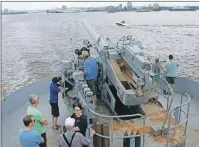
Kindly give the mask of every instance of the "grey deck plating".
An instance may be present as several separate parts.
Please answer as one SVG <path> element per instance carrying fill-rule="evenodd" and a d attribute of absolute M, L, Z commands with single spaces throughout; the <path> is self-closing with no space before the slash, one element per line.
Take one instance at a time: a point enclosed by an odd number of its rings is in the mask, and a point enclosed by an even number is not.
<path fill-rule="evenodd" d="M 51 80 L 47 79 L 39 82 L 34 83 L 17 91 L 18 92 L 14 94 L 9 96 L 6 101 L 2 101 L 2 147 L 19 147 L 20 145 L 18 139 L 18 132 L 23 126 L 22 118 L 23 118 L 26 113 L 26 110 L 29 104 L 28 103 L 28 96 L 33 93 L 37 93 L 40 94 L 40 103 L 38 107 L 38 108 L 47 118 L 49 122 L 49 124 L 47 128 L 48 146 L 49 147 L 53 147 L 57 146 L 57 142 L 59 135 L 52 131 L 51 116 L 50 107 L 48 101 L 49 97 L 48 90 L 48 85 L 50 81 Z M 198 124 L 199 120 L 198 116 L 199 108 L 199 100 L 197 99 L 192 99 L 191 102 L 189 117 L 188 128 L 188 139 L 186 145 L 186 147 L 198 147 L 199 145 L 198 141 L 199 137 L 199 133 L 194 132 L 197 129 L 199 129 Z M 58 121 L 58 123 L 63 125 L 64 124 L 64 120 L 66 117 L 71 115 L 67 109 L 67 108 L 62 99 L 61 98 L 59 102 L 60 110 L 60 117 Z M 152 138 L 146 135 L 145 147 L 162 147 L 165 145 L 154 142 Z M 173 105 L 179 104 L 178 103 L 179 98 L 180 100 L 179 94 L 175 94 L 174 99 L 175 97 L 174 101 Z"/>

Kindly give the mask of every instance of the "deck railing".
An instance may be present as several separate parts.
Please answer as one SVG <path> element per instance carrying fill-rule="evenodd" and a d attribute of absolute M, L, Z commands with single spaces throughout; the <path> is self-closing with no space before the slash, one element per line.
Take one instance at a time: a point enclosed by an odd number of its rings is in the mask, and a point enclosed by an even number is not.
<path fill-rule="evenodd" d="M 190 104 L 191 99 L 189 95 L 186 93 L 182 93 L 181 96 L 180 104 L 172 109 L 171 110 L 169 113 L 168 127 L 168 131 L 167 138 L 171 135 L 171 131 L 170 130 L 174 129 L 174 133 L 172 135 L 172 143 L 174 140 L 174 138 L 176 134 L 176 128 L 179 126 L 184 124 L 185 126 L 183 130 L 184 131 L 183 136 L 183 141 L 182 139 L 179 143 L 175 144 L 172 144 L 172 146 L 170 146 L 169 145 L 169 140 L 167 139 L 165 146 L 167 147 L 169 146 L 169 147 L 176 146 L 177 144 L 181 145 L 180 144 L 186 143 L 185 142 L 187 138 L 187 130 L 188 120 Z M 171 127 L 171 117 L 174 112 L 175 112 L 175 125 Z M 183 110 L 182 108 L 183 106 L 187 106 L 186 110 Z M 183 120 L 181 120 L 183 113 L 185 117 L 185 119 Z M 187 100 L 184 102 L 183 103 L 183 99 L 186 97 Z"/>
<path fill-rule="evenodd" d="M 163 130 L 165 126 L 166 120 L 170 111 L 173 101 L 173 90 L 170 85 L 167 81 L 166 78 L 166 74 L 165 74 L 160 66 L 156 64 L 151 63 L 152 67 L 152 72 L 154 67 L 159 68 L 160 72 L 158 76 L 160 77 L 159 81 L 158 82 L 158 86 L 156 90 L 157 90 L 157 95 L 158 93 L 156 101 L 158 101 L 158 100 L 160 96 L 160 95 L 164 97 L 165 98 L 167 102 L 166 107 L 166 113 L 163 120 L 162 129 Z"/>
<path fill-rule="evenodd" d="M 109 132 L 109 136 L 101 135 L 103 134 L 95 133 L 96 136 L 97 134 L 97 136 L 105 139 L 109 139 L 110 143 L 110 147 L 113 147 L 114 145 L 113 143 L 114 139 L 123 139 L 128 138 L 132 139 L 130 138 L 142 137 L 142 145 L 140 146 L 144 147 L 145 133 L 145 117 L 143 115 L 139 114 L 128 115 L 112 116 L 105 115 L 99 114 L 90 109 L 89 110 L 92 114 L 98 118 L 100 117 L 101 118 L 105 118 L 103 119 L 109 120 L 110 131 Z M 113 136 L 114 131 L 113 128 L 113 119 L 127 118 L 128 117 L 140 117 L 142 120 L 142 125 L 143 133 L 139 134 L 141 135 L 137 135 L 121 136 Z M 90 124 L 88 128 L 90 129 Z M 87 119 L 89 119 L 88 117 Z"/>
<path fill-rule="evenodd" d="M 185 143 L 185 142 L 187 138 L 187 131 L 188 119 L 190 103 L 191 99 L 189 95 L 186 93 L 182 93 L 181 96 L 180 104 L 171 109 L 172 104 L 174 99 L 173 94 L 173 90 L 166 80 L 166 74 L 162 71 L 161 67 L 155 64 L 152 64 L 152 66 L 156 66 L 156 67 L 160 68 L 161 73 L 160 74 L 160 80 L 158 83 L 158 88 L 157 93 L 158 91 L 157 101 L 160 95 L 167 99 L 167 107 L 166 112 L 167 112 L 164 118 L 162 129 L 163 131 L 166 120 L 168 116 L 168 130 L 167 139 L 165 145 L 167 147 L 177 146 L 182 144 Z M 169 145 L 169 139 L 168 139 L 171 134 L 171 131 L 173 128 L 174 132 L 172 138 L 172 143 L 174 140 L 174 138 L 176 134 L 176 128 L 181 125 L 182 125 L 185 124 L 183 136 L 184 137 L 183 140 L 182 140 L 176 144 Z M 175 111 L 175 125 L 173 126 L 171 126 L 171 119 L 172 115 Z M 183 113 L 185 116 L 185 118 L 182 122 L 181 119 Z M 183 106 L 187 106 L 187 108 L 185 112 L 182 108 Z M 165 95 L 164 91 L 162 94 L 162 90 L 164 90 L 170 94 Z M 183 100 L 186 96 L 187 99 L 184 103 Z"/>

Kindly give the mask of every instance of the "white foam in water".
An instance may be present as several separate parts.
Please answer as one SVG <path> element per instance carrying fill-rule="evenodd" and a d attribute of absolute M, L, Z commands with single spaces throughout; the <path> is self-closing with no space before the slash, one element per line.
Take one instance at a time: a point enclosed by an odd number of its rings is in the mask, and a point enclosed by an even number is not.
<path fill-rule="evenodd" d="M 46 17 L 46 13 L 38 13 L 18 16 L 12 15 L 8 16 L 4 15 L 2 19 L 2 77 L 3 83 L 16 83 L 20 84 L 27 80 L 36 79 L 40 79 L 52 74 L 52 73 L 60 70 L 59 62 L 73 56 L 72 49 L 81 49 L 83 46 L 82 42 L 86 39 L 93 40 L 87 36 L 89 36 L 84 27 L 76 20 L 80 18 L 84 19 L 94 27 L 101 36 L 110 38 L 113 42 L 116 41 L 124 35 L 131 35 L 140 41 L 144 47 L 144 51 L 148 57 L 152 60 L 158 57 L 162 60 L 167 60 L 169 54 L 173 54 L 174 58 L 178 60 L 180 66 L 178 70 L 179 75 L 198 81 L 199 81 L 199 53 L 198 51 L 199 45 L 198 41 L 199 23 L 199 11 L 191 12 L 177 12 L 159 11 L 161 12 L 141 13 L 126 12 L 124 13 L 106 13 L 102 12 L 88 13 L 71 13 L 50 15 L 50 17 Z M 4 93 L 6 95 L 22 87 L 17 87 L 17 85 L 6 87 Z M 125 22 L 129 24 L 130 27 L 119 27 L 114 23 L 124 19 L 125 15 Z M 73 45 L 71 45 L 70 38 L 73 38 Z"/>

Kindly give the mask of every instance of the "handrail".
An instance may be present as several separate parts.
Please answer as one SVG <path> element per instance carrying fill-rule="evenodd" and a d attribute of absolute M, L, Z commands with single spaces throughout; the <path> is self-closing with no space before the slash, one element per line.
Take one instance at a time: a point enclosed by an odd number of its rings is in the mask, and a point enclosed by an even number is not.
<path fill-rule="evenodd" d="M 162 129 L 163 131 L 166 121 L 167 117 L 171 108 L 173 101 L 173 90 L 165 79 L 161 79 L 165 82 L 166 82 L 167 85 L 169 90 L 167 90 L 171 92 L 171 100 L 169 104 L 169 100 L 170 96 L 168 94 L 167 103 L 167 108 L 166 113 L 164 117 L 163 126 L 162 124 Z M 161 76 L 161 78 L 162 78 L 162 77 Z"/>
<path fill-rule="evenodd" d="M 160 80 L 159 84 L 160 82 L 160 87 L 158 91 L 158 99 L 160 94 L 162 95 L 161 91 L 163 88 L 163 84 L 166 83 L 165 85 L 166 85 L 168 90 L 171 94 L 171 99 L 170 101 L 170 97 L 168 94 L 168 97 L 167 97 L 163 95 L 163 97 L 167 99 L 167 104 L 166 113 L 163 120 L 162 130 L 163 130 L 165 125 L 166 121 L 168 115 L 173 102 L 173 90 L 166 80 L 165 80 L 163 76 L 165 76 L 165 73 L 161 73 L 159 74 L 160 76 Z"/>
<path fill-rule="evenodd" d="M 161 66 L 153 63 L 151 63 L 152 67 L 152 72 L 153 70 L 153 68 L 156 67 L 160 69 L 160 74 L 159 72 L 160 80 L 158 83 L 159 83 L 158 86 L 160 83 L 160 87 L 158 91 L 158 99 L 160 94 L 163 95 L 163 97 L 167 99 L 167 104 L 166 113 L 163 120 L 162 130 L 163 130 L 166 122 L 167 117 L 173 102 L 173 90 L 169 84 L 165 79 L 166 74 L 165 73 L 162 69 Z M 168 97 L 165 96 L 161 93 L 161 91 L 163 88 L 163 84 L 167 86 L 167 88 L 166 88 L 171 94 L 171 100 L 170 100 L 170 96 L 168 94 Z M 169 104 L 169 100 L 170 102 Z"/>
<path fill-rule="evenodd" d="M 114 116 L 104 115 L 97 113 L 91 109 L 89 109 L 90 112 L 99 117 L 108 118 L 110 119 L 110 125 L 111 127 L 110 132 L 110 136 L 105 136 L 101 134 L 96 133 L 94 133 L 98 136 L 103 138 L 110 139 L 110 147 L 113 147 L 113 139 L 122 139 L 129 138 L 142 137 L 143 142 L 142 143 L 142 147 L 144 147 L 145 137 L 145 117 L 143 115 L 139 114 L 126 115 Z M 137 116 L 138 116 L 142 118 L 143 122 L 143 133 L 139 135 L 133 135 L 125 136 L 121 136 L 113 137 L 113 119 L 116 118 L 134 117 Z M 90 126 L 89 127 L 90 129 Z"/>
<path fill-rule="evenodd" d="M 172 140 L 174 139 L 176 128 L 177 127 L 183 124 L 185 124 L 184 132 L 183 136 L 185 136 L 185 139 L 181 142 L 184 142 L 187 138 L 187 129 L 188 121 L 189 111 L 191 98 L 190 97 L 187 93 L 182 93 L 181 97 L 180 104 L 175 107 L 172 109 L 171 110 L 169 114 L 170 114 L 169 116 L 168 127 L 168 132 L 167 136 L 171 135 L 170 134 L 170 129 L 174 129 L 174 134 Z M 181 115 L 182 113 L 180 112 L 184 112 L 184 113 L 186 117 L 186 118 L 183 122 L 178 122 L 178 124 L 172 127 L 171 126 L 171 115 L 178 107 L 180 109 L 179 116 L 179 121 L 181 120 Z M 187 105 L 187 112 L 186 112 L 182 110 L 182 106 L 184 106 Z M 187 101 L 183 103 L 183 99 L 185 95 L 186 96 L 188 100 Z M 167 139 L 166 146 L 168 147 L 168 141 Z"/>
<path fill-rule="evenodd" d="M 90 111 L 94 114 L 101 117 L 108 118 L 119 118 L 117 117 L 122 118 L 129 117 L 138 116 L 139 116 L 145 119 L 143 115 L 139 114 L 125 115 L 121 115 L 117 116 L 119 115 L 116 116 L 104 115 L 97 113 L 91 109 L 88 110 Z"/>
<path fill-rule="evenodd" d="M 158 92 L 158 98 L 160 93 L 161 94 L 162 94 L 161 91 L 163 88 L 163 86 L 164 82 L 167 86 L 167 91 L 168 89 L 171 94 L 171 100 L 169 104 L 169 96 L 168 94 L 168 98 L 165 96 L 163 97 L 167 99 L 167 112 L 164 118 L 162 129 L 163 131 L 164 127 L 164 124 L 165 126 L 167 116 L 169 115 L 168 124 L 168 132 L 167 137 L 168 138 L 170 134 L 171 136 L 170 130 L 173 129 L 174 129 L 174 132 L 172 140 L 173 142 L 176 131 L 176 127 L 177 127 L 181 125 L 185 124 L 184 132 L 183 136 L 186 137 L 179 143 L 182 143 L 186 141 L 187 137 L 186 133 L 187 133 L 188 118 L 190 103 L 191 98 L 190 97 L 187 93 L 182 93 L 181 97 L 180 104 L 176 106 L 172 109 L 171 108 L 172 103 L 174 99 L 173 94 L 173 90 L 166 80 L 165 81 L 166 74 L 164 73 L 160 73 L 160 77 L 161 81 L 159 82 L 160 86 Z M 178 119 L 178 124 L 171 127 L 171 118 L 173 111 L 177 110 L 175 109 L 181 109 L 179 110 Z M 186 119 L 185 120 L 181 122 L 181 116 L 182 112 L 186 117 Z M 186 106 L 184 105 L 188 105 L 187 110 L 187 112 L 186 113 L 183 109 L 182 111 L 182 106 Z M 187 101 L 183 103 L 183 99 L 185 95 L 188 99 Z M 169 141 L 167 138 L 166 143 L 165 146 L 168 147 L 169 145 Z M 154 65 L 159 67 L 161 69 L 161 67 L 157 65 L 153 64 L 151 65 L 155 66 Z M 172 146 L 174 146 L 177 144 L 173 145 L 172 143 Z M 161 71 L 163 70 L 159 70 Z M 163 132 L 162 130 L 162 134 Z"/>

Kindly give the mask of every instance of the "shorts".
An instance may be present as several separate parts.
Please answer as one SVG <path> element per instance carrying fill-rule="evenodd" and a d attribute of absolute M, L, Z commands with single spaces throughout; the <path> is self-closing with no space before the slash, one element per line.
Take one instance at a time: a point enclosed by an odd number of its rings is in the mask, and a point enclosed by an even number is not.
<path fill-rule="evenodd" d="M 166 77 L 166 81 L 170 84 L 175 84 L 175 77 Z"/>
<path fill-rule="evenodd" d="M 46 133 L 45 132 L 41 134 L 41 136 L 44 140 L 44 143 L 40 143 L 39 146 L 42 147 L 47 147 L 47 140 Z"/>
<path fill-rule="evenodd" d="M 58 103 L 50 103 L 51 107 L 51 113 L 54 117 L 58 117 L 59 115 L 59 108 Z"/>
<path fill-rule="evenodd" d="M 95 79 L 93 80 L 88 80 L 86 81 L 88 86 L 91 90 L 93 93 L 93 95 L 96 95 L 97 89 L 97 80 Z"/>
<path fill-rule="evenodd" d="M 160 75 L 156 75 L 152 78 L 154 79 L 152 81 L 154 85 L 155 82 L 159 82 L 160 80 Z"/>

